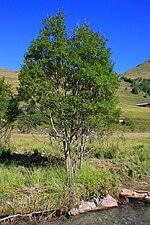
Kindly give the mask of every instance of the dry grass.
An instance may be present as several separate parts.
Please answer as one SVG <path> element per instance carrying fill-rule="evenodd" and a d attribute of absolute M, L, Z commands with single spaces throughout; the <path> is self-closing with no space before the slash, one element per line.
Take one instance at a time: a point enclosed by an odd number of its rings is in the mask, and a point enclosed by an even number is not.
<path fill-rule="evenodd" d="M 147 78 L 150 79 L 150 61 L 148 62 L 149 61 L 145 62 L 142 64 L 134 68 L 127 71 L 124 75 L 133 79 L 139 77 Z"/>
<path fill-rule="evenodd" d="M 16 91 L 16 86 L 17 88 L 19 84 L 18 77 L 19 72 L 18 71 L 14 71 L 8 70 L 0 69 L 0 77 L 5 77 L 6 81 L 7 82 L 12 85 L 14 91 Z"/>

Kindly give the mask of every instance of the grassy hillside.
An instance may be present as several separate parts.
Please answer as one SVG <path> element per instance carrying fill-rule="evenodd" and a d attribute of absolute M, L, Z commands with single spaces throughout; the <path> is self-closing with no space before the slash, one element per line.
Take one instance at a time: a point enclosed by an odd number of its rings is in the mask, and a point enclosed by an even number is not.
<path fill-rule="evenodd" d="M 119 107 L 120 107 L 122 112 L 121 115 L 121 119 L 129 120 L 132 124 L 132 129 L 135 130 L 142 131 L 140 132 L 146 131 L 150 131 L 150 108 L 138 107 L 137 104 L 139 103 L 150 102 L 150 96 L 146 97 L 148 98 L 143 97 L 142 93 L 136 95 L 131 93 L 131 88 L 129 83 L 125 82 L 122 79 L 120 87 L 117 93 L 117 94 L 119 97 Z"/>
<path fill-rule="evenodd" d="M 130 83 L 121 80 L 121 84 L 117 94 L 119 97 L 119 105 L 122 111 L 121 115 L 122 119 L 129 119 L 132 121 L 133 129 L 140 131 L 150 131 L 150 108 L 138 107 L 137 104 L 140 103 L 150 102 L 150 96 L 144 97 L 144 93 L 136 94 L 132 94 L 131 92 L 131 88 Z M 127 77 L 133 79 L 140 77 L 148 79 L 150 79 L 150 60 L 146 60 L 143 64 L 138 65 L 137 67 L 127 71 L 127 72 L 122 75 Z"/>
<path fill-rule="evenodd" d="M 0 69 L 0 77 L 5 77 L 6 82 L 7 82 L 13 86 L 14 90 L 16 90 L 16 86 L 17 87 L 19 83 L 18 78 L 18 73 L 20 72 L 16 71 L 8 70 L 1 68 Z"/>
<path fill-rule="evenodd" d="M 143 63 L 138 65 L 134 68 L 129 70 L 122 75 L 124 75 L 133 79 L 139 77 L 145 78 L 149 78 L 150 80 L 150 59 L 148 60 Z"/>

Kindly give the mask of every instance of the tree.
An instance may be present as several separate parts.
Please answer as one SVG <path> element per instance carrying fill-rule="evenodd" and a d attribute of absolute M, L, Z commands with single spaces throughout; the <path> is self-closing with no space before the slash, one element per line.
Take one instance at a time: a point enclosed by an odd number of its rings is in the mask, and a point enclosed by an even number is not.
<path fill-rule="evenodd" d="M 8 141 L 9 143 L 10 132 L 9 132 L 10 127 L 10 123 L 8 122 L 8 118 L 7 114 L 10 102 L 12 98 L 12 90 L 11 85 L 7 84 L 4 77 L 3 77 L 1 78 L 0 79 L 0 147 L 1 147 L 7 143 Z"/>
<path fill-rule="evenodd" d="M 140 89 L 140 88 L 136 82 L 135 82 L 132 88 L 132 91 L 130 91 L 134 94 L 139 94 L 141 90 Z"/>
<path fill-rule="evenodd" d="M 24 64 L 22 67 L 19 77 L 20 82 L 19 93 L 20 100 L 25 102 L 22 106 L 25 115 L 28 121 L 36 127 L 44 125 L 51 129 L 50 135 L 61 140 L 68 170 L 71 166 L 71 160 L 75 151 L 75 156 L 80 158 L 80 162 L 82 162 L 87 137 L 93 132 L 110 125 L 118 117 L 118 111 L 116 108 L 116 102 L 115 91 L 119 84 L 118 77 L 113 71 L 113 65 L 110 59 L 111 55 L 110 49 L 106 49 L 106 39 L 90 29 L 89 25 L 84 23 L 82 27 L 76 26 L 71 37 L 67 37 L 66 26 L 64 22 L 65 17 L 60 9 L 56 17 L 48 16 L 43 22 L 44 26 L 37 39 L 32 41 L 27 53 L 25 55 Z"/>

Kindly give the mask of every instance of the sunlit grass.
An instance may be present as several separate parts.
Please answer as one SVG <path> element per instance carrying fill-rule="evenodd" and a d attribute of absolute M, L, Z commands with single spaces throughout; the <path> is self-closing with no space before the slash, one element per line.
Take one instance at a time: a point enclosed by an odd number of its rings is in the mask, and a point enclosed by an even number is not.
<path fill-rule="evenodd" d="M 119 96 L 119 102 L 118 106 L 119 106 L 121 110 L 121 114 L 120 118 L 125 120 L 126 119 L 130 119 L 131 122 L 132 120 L 132 130 L 139 131 L 150 131 L 150 110 L 149 108 L 139 107 L 136 105 L 139 103 L 150 102 L 150 97 L 149 95 L 146 99 L 142 93 L 141 93 L 137 95 L 131 93 L 131 88 L 129 83 L 122 81 L 121 80 L 121 84 L 117 93 L 117 96 Z"/>
<path fill-rule="evenodd" d="M 13 138 L 12 142 L 15 147 L 15 150 L 18 152 L 32 152 L 37 151 L 40 153 L 48 153 L 54 155 L 58 155 L 63 156 L 63 153 L 62 144 L 53 139 L 49 137 L 49 135 L 44 134 L 40 134 L 34 133 L 36 134 L 31 133 L 27 134 L 17 133 L 15 130 L 13 134 Z"/>
<path fill-rule="evenodd" d="M 115 196 L 119 187 L 124 180 L 140 180 L 150 182 L 150 133 L 129 133 L 119 132 L 102 138 L 98 137 L 93 137 L 88 147 L 82 170 L 77 167 L 77 169 L 72 180 L 70 180 L 70 174 L 67 174 L 64 164 L 60 165 L 53 165 L 47 164 L 43 166 L 39 164 L 38 166 L 32 165 L 22 166 L 16 162 L 10 163 L 1 161 L 0 166 L 0 215 L 22 213 L 26 213 L 43 210 L 49 210 L 61 207 L 71 207 L 70 203 L 68 203 L 70 199 L 66 200 L 70 193 L 74 192 L 76 199 L 76 203 L 79 203 L 81 199 L 85 199 L 88 197 L 102 195 L 109 193 Z M 14 131 L 13 138 L 13 151 L 21 152 L 23 153 L 35 151 L 56 156 L 63 156 L 61 145 L 55 141 L 50 142 L 48 136 L 41 134 L 37 134 L 34 136 L 31 134 L 21 134 Z"/>
<path fill-rule="evenodd" d="M 48 210 L 53 209 L 61 204 L 63 200 L 64 195 L 67 176 L 65 169 L 56 167 L 48 167 L 45 169 L 39 168 L 35 168 L 29 169 L 22 167 L 16 167 L 15 165 L 5 166 L 0 165 L 0 185 L 1 189 L 0 196 L 0 200 L 1 206 L 0 211 L 0 215 L 10 213 L 8 214 L 19 213 L 32 212 L 34 211 L 47 209 Z"/>

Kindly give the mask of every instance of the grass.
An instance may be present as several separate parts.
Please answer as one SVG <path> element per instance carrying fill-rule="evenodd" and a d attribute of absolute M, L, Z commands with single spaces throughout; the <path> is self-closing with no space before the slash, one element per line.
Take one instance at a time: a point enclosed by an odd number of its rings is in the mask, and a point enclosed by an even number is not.
<path fill-rule="evenodd" d="M 23 213 L 29 213 L 34 211 L 47 210 L 58 208 L 68 208 L 73 206 L 79 204 L 80 200 L 93 196 L 104 195 L 108 193 L 116 196 L 118 188 L 124 180 L 143 180 L 150 181 L 150 133 L 140 134 L 142 133 L 121 133 L 119 132 L 102 139 L 96 138 L 92 140 L 91 147 L 89 144 L 89 150 L 93 145 L 93 150 L 86 156 L 82 170 L 78 169 L 77 170 L 74 177 L 74 185 L 71 181 L 65 169 L 64 164 L 54 164 L 48 163 L 43 166 L 41 163 L 34 164 L 26 163 L 24 159 L 22 164 L 17 163 L 17 157 L 15 161 L 10 161 L 9 157 L 0 161 L 0 185 L 1 189 L 0 194 L 0 215 Z M 49 149 L 49 155 L 61 156 L 61 149 L 59 144 L 48 145 L 48 140 L 46 136 L 38 134 L 36 134 L 36 139 L 30 134 L 21 134 L 14 132 L 14 145 L 13 149 L 19 153 L 32 152 L 35 148 L 38 152 L 47 153 Z M 70 195 L 74 190 L 76 194 L 75 199 Z M 37 137 L 45 142 L 34 141 L 38 138 Z M 37 160 L 35 155 L 35 160 Z"/>
<path fill-rule="evenodd" d="M 143 76 L 141 77 L 146 78 L 150 78 L 150 61 L 145 61 L 144 63 L 139 66 L 129 70 L 127 72 L 126 71 L 124 75 L 125 75 L 131 78 L 135 78 Z"/>
<path fill-rule="evenodd" d="M 14 135 L 13 144 L 15 147 L 16 151 L 20 152 L 24 151 L 31 152 L 37 151 L 43 153 L 47 153 L 51 152 L 53 156 L 54 155 L 58 155 L 63 156 L 63 152 L 62 149 L 61 144 L 57 142 L 53 139 L 49 139 L 49 137 L 48 135 L 40 134 L 30 134 L 32 133 L 26 134 L 22 134 L 15 131 L 14 130 Z"/>
<path fill-rule="evenodd" d="M 117 171 L 117 173 L 120 177 L 121 180 L 126 178 L 127 179 L 141 179 L 145 180 L 150 181 L 150 133 L 145 134 L 137 133 L 122 133 L 122 136 L 120 133 L 119 135 L 115 134 L 113 138 L 111 137 L 109 141 L 107 138 L 107 142 L 109 142 L 109 146 L 107 143 L 103 142 L 102 146 L 99 150 L 97 147 L 97 154 L 100 150 L 100 158 L 107 159 L 109 159 L 110 166 L 112 170 Z"/>
<path fill-rule="evenodd" d="M 6 82 L 7 82 L 12 85 L 14 91 L 15 93 L 17 86 L 18 88 L 19 83 L 18 78 L 18 71 L 7 70 L 0 68 L 0 77 L 5 77 Z"/>
<path fill-rule="evenodd" d="M 127 120 L 129 119 L 132 124 L 132 130 L 137 131 L 142 131 L 149 132 L 150 130 L 150 110 L 149 108 L 139 107 L 137 105 L 138 103 L 149 102 L 150 102 L 150 96 L 147 98 L 143 97 L 143 95 L 141 94 L 135 95 L 131 93 L 131 89 L 130 84 L 123 81 L 121 81 L 121 84 L 117 94 L 119 97 L 119 106 L 121 110 L 121 119 Z"/>
<path fill-rule="evenodd" d="M 1 165 L 0 168 L 0 187 L 1 185 L 0 200 L 1 204 L 0 215 L 8 214 L 21 213 L 29 213 L 34 211 L 47 210 L 53 209 L 59 207 L 63 200 L 63 194 L 66 182 L 67 176 L 63 168 L 47 167 L 46 169 L 40 168 L 36 168 L 28 169 L 23 167 L 19 167 L 14 165 L 7 166 Z"/>

